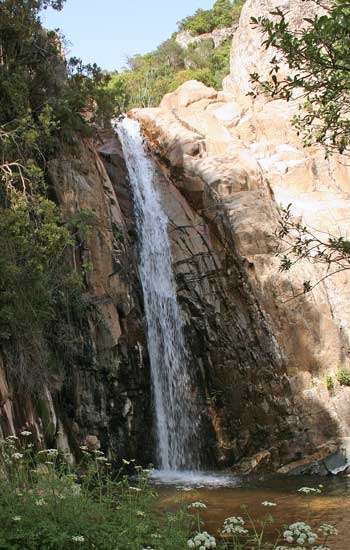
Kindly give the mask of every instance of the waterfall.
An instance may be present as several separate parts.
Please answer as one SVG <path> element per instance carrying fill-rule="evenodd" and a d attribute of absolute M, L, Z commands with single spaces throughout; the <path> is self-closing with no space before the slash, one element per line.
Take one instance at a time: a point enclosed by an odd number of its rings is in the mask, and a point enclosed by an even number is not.
<path fill-rule="evenodd" d="M 188 369 L 189 363 L 184 340 L 183 323 L 177 301 L 168 231 L 168 219 L 162 208 L 160 197 L 155 187 L 156 175 L 153 161 L 145 151 L 139 123 L 126 117 L 117 126 L 117 132 L 121 142 L 132 189 L 139 244 L 139 272 L 143 291 L 147 326 L 147 335 L 155 409 L 159 465 L 162 470 L 198 469 L 198 413 L 194 404 L 195 398 L 191 391 L 191 382 Z"/>

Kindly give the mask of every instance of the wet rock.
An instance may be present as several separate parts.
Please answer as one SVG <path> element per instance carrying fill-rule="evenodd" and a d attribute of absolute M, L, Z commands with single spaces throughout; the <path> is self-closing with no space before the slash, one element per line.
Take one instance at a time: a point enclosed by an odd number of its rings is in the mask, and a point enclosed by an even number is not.
<path fill-rule="evenodd" d="M 271 452 L 267 450 L 265 450 L 257 453 L 251 457 L 241 460 L 232 470 L 234 474 L 246 475 L 263 473 L 272 469 L 271 461 L 272 457 Z"/>
<path fill-rule="evenodd" d="M 276 473 L 288 475 L 326 475 L 333 472 L 334 469 L 339 467 L 345 465 L 345 458 L 339 454 L 339 443 L 331 441 L 320 446 L 316 452 L 297 461 L 292 462 L 278 469 Z"/>

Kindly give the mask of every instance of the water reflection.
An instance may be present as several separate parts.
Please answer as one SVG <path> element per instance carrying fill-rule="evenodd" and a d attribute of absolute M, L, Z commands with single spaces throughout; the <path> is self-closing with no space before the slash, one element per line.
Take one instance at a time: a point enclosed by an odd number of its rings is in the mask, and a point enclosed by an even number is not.
<path fill-rule="evenodd" d="M 186 476 L 183 480 L 172 480 L 178 484 L 170 484 L 158 485 L 158 491 L 160 496 L 159 505 L 162 510 L 175 511 L 178 506 L 182 504 L 186 505 L 199 500 L 206 503 L 208 508 L 202 515 L 207 530 L 214 534 L 221 528 L 225 518 L 234 515 L 245 515 L 240 506 L 246 505 L 254 519 L 262 519 L 268 512 L 274 516 L 274 523 L 269 527 L 268 532 L 272 536 L 277 529 L 281 529 L 288 523 L 296 521 L 307 521 L 308 513 L 308 502 L 311 501 L 311 525 L 316 526 L 322 523 L 329 523 L 335 525 L 339 532 L 337 537 L 330 539 L 330 546 L 332 550 L 350 550 L 350 480 L 346 478 L 324 477 L 320 478 L 312 477 L 279 477 L 245 480 L 224 476 L 232 482 L 230 486 L 210 484 L 206 485 L 203 476 L 191 483 L 190 476 Z M 318 487 L 319 483 L 323 485 L 321 494 L 309 497 L 297 493 L 298 489 L 303 486 Z M 260 503 L 270 501 L 277 503 L 276 507 L 267 509 Z M 216 476 L 209 476 L 210 480 Z M 223 477 L 219 478 L 223 482 Z"/>

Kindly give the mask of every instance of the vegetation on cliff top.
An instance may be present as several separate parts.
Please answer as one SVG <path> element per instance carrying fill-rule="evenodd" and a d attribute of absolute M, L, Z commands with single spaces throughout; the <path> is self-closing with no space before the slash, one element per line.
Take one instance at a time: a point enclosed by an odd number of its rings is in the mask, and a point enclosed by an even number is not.
<path fill-rule="evenodd" d="M 185 18 L 179 22 L 179 31 L 189 31 L 194 36 L 206 33 L 210 33 L 215 29 L 229 27 L 234 24 L 238 23 L 240 12 L 245 0 L 236 0 L 232 2 L 229 0 L 216 0 L 212 9 L 207 10 L 199 9 L 191 16 Z"/>
<path fill-rule="evenodd" d="M 128 58 L 126 69 L 120 73 L 116 72 L 112 73 L 108 88 L 115 105 L 116 113 L 126 111 L 134 107 L 153 107 L 158 106 L 163 96 L 167 93 L 173 91 L 183 83 L 189 80 L 198 80 L 211 87 L 221 90 L 223 78 L 229 73 L 229 62 L 231 42 L 231 37 L 215 48 L 212 39 L 203 40 L 190 44 L 188 48 L 182 48 L 176 41 L 176 32 L 172 37 L 165 41 L 153 52 Z M 178 23 L 179 30 L 188 30 L 193 36 L 210 32 L 217 28 L 229 27 L 238 21 L 241 10 L 245 0 L 237 0 L 233 3 L 229 0 L 216 0 L 212 9 L 208 10 L 199 10 L 192 16 L 186 18 Z"/>

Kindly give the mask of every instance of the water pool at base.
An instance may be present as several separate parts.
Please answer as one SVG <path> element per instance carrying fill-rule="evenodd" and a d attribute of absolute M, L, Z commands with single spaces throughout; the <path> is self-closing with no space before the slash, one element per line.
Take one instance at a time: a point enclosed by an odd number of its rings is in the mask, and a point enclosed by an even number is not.
<path fill-rule="evenodd" d="M 254 519 L 263 519 L 267 512 L 272 514 L 274 521 L 268 528 L 268 534 L 272 540 L 277 529 L 282 529 L 287 524 L 297 521 L 307 521 L 308 513 L 308 502 L 311 502 L 311 518 L 310 523 L 313 527 L 325 523 L 330 523 L 337 527 L 339 534 L 328 541 L 331 550 L 350 550 L 350 479 L 333 477 L 308 477 L 304 476 L 286 477 L 271 477 L 244 479 L 227 474 L 187 472 L 158 472 L 152 475 L 153 482 L 157 487 L 159 498 L 157 506 L 158 510 L 173 512 L 180 506 L 186 506 L 195 501 L 203 501 L 208 508 L 201 514 L 207 530 L 215 535 L 226 517 L 237 515 L 245 516 L 242 505 L 246 506 Z M 310 497 L 299 494 L 298 489 L 302 487 L 317 487 L 323 485 L 321 494 Z M 266 509 L 261 503 L 265 501 L 275 502 L 278 506 Z"/>

